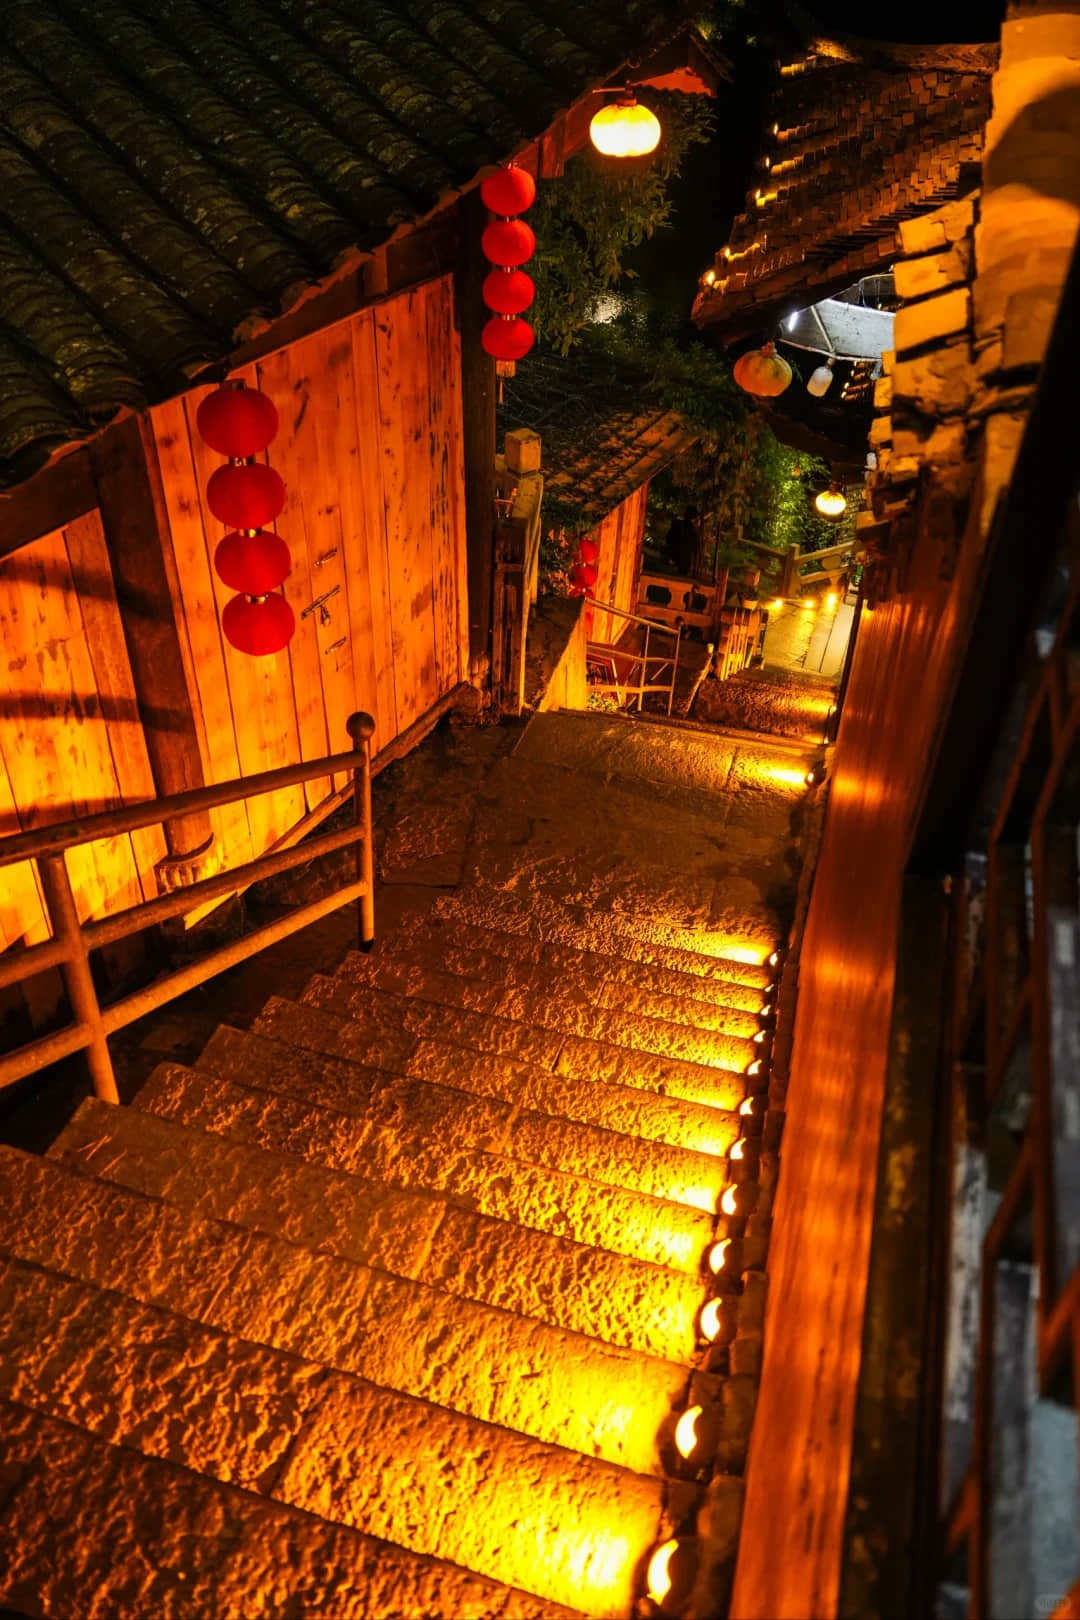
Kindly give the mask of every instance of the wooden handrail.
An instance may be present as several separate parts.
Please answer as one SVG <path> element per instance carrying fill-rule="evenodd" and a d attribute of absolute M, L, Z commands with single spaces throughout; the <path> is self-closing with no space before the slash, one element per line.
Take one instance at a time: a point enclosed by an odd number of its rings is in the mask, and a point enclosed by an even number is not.
<path fill-rule="evenodd" d="M 618 608 L 610 604 L 604 603 L 590 597 L 585 597 L 586 605 L 603 612 L 611 614 L 638 624 L 649 626 L 660 631 L 665 634 L 678 637 L 679 632 L 672 629 L 662 621 L 643 617 Z"/>
<path fill-rule="evenodd" d="M 638 653 L 612 646 L 610 651 L 641 667 L 641 678 L 635 687 L 616 682 L 614 688 L 621 702 L 624 693 L 636 698 L 638 711 L 642 711 L 645 694 L 667 692 L 667 715 L 671 716 L 680 655 L 682 626 L 678 625 L 673 629 L 662 621 L 646 618 L 586 596 L 585 603 L 593 608 L 646 627 L 643 652 Z M 673 653 L 668 657 L 649 654 L 649 637 L 655 631 L 673 638 L 675 643 Z M 670 662 L 672 669 L 670 684 L 650 685 L 648 681 L 648 666 L 650 661 L 659 665 L 656 675 Z M 610 685 L 605 683 L 603 689 L 610 689 Z"/>
<path fill-rule="evenodd" d="M 57 823 L 0 839 L 0 867 L 25 859 L 36 858 L 100 839 L 126 834 L 192 812 L 211 809 L 321 777 L 358 769 L 362 763 L 359 751 L 349 751 L 163 797 L 138 802 L 82 818 Z"/>
<path fill-rule="evenodd" d="M 0 1059 L 0 1089 L 78 1051 L 85 1050 L 96 1096 L 115 1103 L 119 1100 L 107 1039 L 110 1034 L 312 922 L 355 900 L 360 904 L 359 943 L 366 950 L 374 941 L 374 874 L 371 795 L 373 718 L 360 712 L 346 722 L 353 750 L 130 806 L 0 839 L 0 868 L 26 858 L 36 861 L 52 938 L 0 962 L 0 988 L 24 980 L 47 967 L 60 967 L 74 1018 L 73 1023 L 21 1047 Z M 346 770 L 353 775 L 354 826 L 293 847 L 266 853 L 242 865 L 96 921 L 80 923 L 66 863 L 66 850 L 99 839 L 133 831 L 191 811 L 206 810 Z M 187 912 L 195 906 L 351 845 L 357 849 L 355 879 L 331 894 L 300 907 L 102 1009 L 90 970 L 89 951 Z"/>

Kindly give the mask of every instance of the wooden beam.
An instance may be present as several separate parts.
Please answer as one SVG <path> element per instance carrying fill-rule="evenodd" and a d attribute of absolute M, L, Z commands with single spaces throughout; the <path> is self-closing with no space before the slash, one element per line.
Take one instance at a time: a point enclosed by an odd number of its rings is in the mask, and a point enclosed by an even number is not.
<path fill-rule="evenodd" d="M 496 381 L 495 362 L 483 351 L 480 339 L 487 312 L 481 299 L 481 285 L 489 267 L 480 249 L 480 236 L 489 216 L 477 189 L 460 200 L 460 240 L 455 276 L 456 321 L 461 336 L 464 463 L 470 674 L 487 682 L 491 658 L 495 517 Z"/>
<path fill-rule="evenodd" d="M 89 458 L 112 566 L 117 598 L 156 794 L 166 796 L 203 786 L 204 778 L 166 559 L 171 545 L 159 464 L 148 417 L 129 417 L 90 443 Z M 210 848 L 212 833 L 207 812 L 199 811 L 163 823 L 171 860 L 161 874 L 165 888 L 193 881 L 198 857 Z"/>
<path fill-rule="evenodd" d="M 6 556 L 26 545 L 70 523 L 94 509 L 97 504 L 97 494 L 86 449 L 80 448 L 59 457 L 26 481 L 0 496 L 0 557 Z"/>
<path fill-rule="evenodd" d="M 247 341 L 236 347 L 215 371 L 221 375 L 281 349 L 351 315 L 366 306 L 394 296 L 452 271 L 458 251 L 458 212 L 455 206 L 445 207 L 431 219 L 380 246 L 323 291 L 307 298 Z"/>

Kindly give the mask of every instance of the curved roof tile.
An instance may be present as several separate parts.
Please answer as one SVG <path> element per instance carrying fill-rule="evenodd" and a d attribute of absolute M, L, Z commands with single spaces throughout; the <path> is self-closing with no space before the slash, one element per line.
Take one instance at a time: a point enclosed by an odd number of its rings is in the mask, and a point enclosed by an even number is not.
<path fill-rule="evenodd" d="M 142 408 L 184 388 L 193 376 L 224 359 L 253 325 L 282 313 L 345 261 L 386 241 L 400 224 L 425 217 L 446 197 L 545 132 L 559 112 L 669 35 L 688 12 L 684 0 L 285 0 L 5 0 L 0 7 L 0 485 L 24 478 L 61 445 L 87 436 L 122 407 Z"/>

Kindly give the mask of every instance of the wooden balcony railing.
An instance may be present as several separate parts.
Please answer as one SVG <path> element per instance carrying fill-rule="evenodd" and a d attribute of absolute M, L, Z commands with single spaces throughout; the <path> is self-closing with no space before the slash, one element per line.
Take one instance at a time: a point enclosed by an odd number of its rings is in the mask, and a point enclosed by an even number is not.
<path fill-rule="evenodd" d="M 592 692 L 610 692 L 617 697 L 620 707 L 636 707 L 641 711 L 645 695 L 667 695 L 666 713 L 671 715 L 678 670 L 682 629 L 681 625 L 673 629 L 666 624 L 587 598 L 586 606 L 645 629 L 640 652 L 622 644 L 588 641 L 587 660 L 595 669 L 602 664 L 610 673 L 610 679 L 589 680 Z M 662 656 L 650 652 L 650 639 L 654 634 L 674 641 L 673 651 Z M 670 667 L 670 676 L 664 680 L 659 679 Z"/>
<path fill-rule="evenodd" d="M 30 858 L 37 866 L 53 938 L 0 959 L 0 989 L 52 967 L 60 968 L 74 1018 L 71 1024 L 31 1042 L 0 1058 L 0 1089 L 79 1051 L 85 1051 L 95 1094 L 106 1101 L 119 1101 L 108 1045 L 109 1035 L 271 945 L 352 901 L 360 901 L 360 944 L 366 948 L 374 940 L 374 879 L 371 799 L 373 718 L 360 712 L 346 722 L 353 750 L 158 799 L 147 801 L 0 839 L 0 869 Z M 66 864 L 66 851 L 75 846 L 131 832 L 192 812 L 208 810 L 346 771 L 351 774 L 355 816 L 353 826 L 310 839 L 294 848 L 273 851 L 170 893 L 97 920 L 80 922 Z M 103 1008 L 99 1001 L 90 966 L 91 952 L 272 876 L 350 846 L 356 846 L 356 878 L 328 895 L 301 906 Z"/>

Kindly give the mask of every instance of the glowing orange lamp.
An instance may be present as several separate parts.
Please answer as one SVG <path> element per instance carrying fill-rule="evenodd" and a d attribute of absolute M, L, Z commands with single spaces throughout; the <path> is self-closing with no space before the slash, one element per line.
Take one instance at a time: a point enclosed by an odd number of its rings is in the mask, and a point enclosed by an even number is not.
<path fill-rule="evenodd" d="M 633 158 L 647 155 L 656 149 L 662 133 L 659 120 L 649 108 L 639 103 L 631 90 L 627 89 L 616 101 L 607 105 L 596 113 L 590 123 L 590 138 L 595 148 L 603 155 L 618 158 Z"/>
<path fill-rule="evenodd" d="M 820 514 L 827 517 L 838 517 L 845 511 L 847 503 L 846 498 L 835 480 L 830 488 L 819 493 L 815 499 L 815 507 Z"/>

